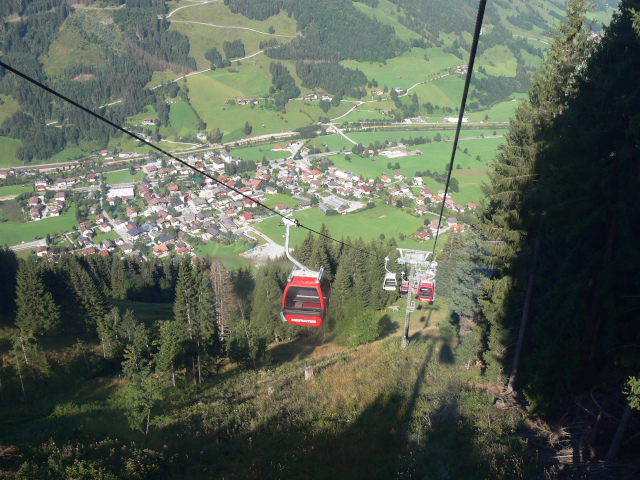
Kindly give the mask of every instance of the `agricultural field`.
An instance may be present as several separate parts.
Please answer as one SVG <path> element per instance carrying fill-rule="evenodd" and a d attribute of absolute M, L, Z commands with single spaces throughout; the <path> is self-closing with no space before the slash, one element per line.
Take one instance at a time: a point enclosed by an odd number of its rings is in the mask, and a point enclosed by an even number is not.
<path fill-rule="evenodd" d="M 31 192 L 34 190 L 34 186 L 30 182 L 23 185 L 17 185 L 0 187 L 0 198 L 7 196 L 18 195 L 25 192 Z"/>
<path fill-rule="evenodd" d="M 460 75 L 447 75 L 427 83 L 417 86 L 411 90 L 410 95 L 416 93 L 421 103 L 431 102 L 434 106 L 447 107 L 454 109 L 460 106 L 464 84 L 464 76 Z M 452 116 L 452 114 L 445 114 L 444 112 L 436 110 L 431 117 L 444 116 Z"/>
<path fill-rule="evenodd" d="M 419 150 L 422 154 L 392 159 L 382 156 L 370 158 L 350 154 L 351 161 L 347 161 L 344 154 L 336 155 L 331 157 L 336 167 L 345 169 L 362 178 L 372 178 L 379 177 L 383 172 L 389 175 L 398 172 L 410 178 L 414 176 L 415 172 L 429 170 L 442 173 L 449 162 L 451 155 L 452 143 L 443 141 L 408 147 L 409 150 Z M 461 151 L 457 152 L 454 164 L 455 169 L 459 163 L 462 169 L 471 169 L 486 168 L 487 166 L 474 158 L 480 153 L 473 154 L 474 148 L 483 153 L 489 150 L 479 142 L 489 142 L 496 148 L 502 139 L 474 139 L 458 143 L 461 149 L 468 148 L 470 153 L 465 154 Z M 392 166 L 397 162 L 400 166 L 400 170 L 391 170 L 387 167 L 390 162 Z M 349 134 L 352 135 L 368 135 L 367 133 Z M 381 134 L 397 133 L 401 132 L 381 132 Z M 402 133 L 408 137 L 407 132 Z"/>
<path fill-rule="evenodd" d="M 181 100 L 177 99 L 171 103 L 169 115 L 171 126 L 162 128 L 161 133 L 167 130 L 172 132 L 177 138 L 195 135 L 199 124 L 197 118 L 189 105 Z"/>
<path fill-rule="evenodd" d="M 211 71 L 196 75 L 187 78 L 190 98 L 199 100 L 193 104 L 209 130 L 221 129 L 224 134 L 223 141 L 231 141 L 246 137 L 242 131 L 247 121 L 253 128 L 251 136 L 291 130 L 317 122 L 320 116 L 326 116 L 319 107 L 317 102 L 300 102 L 292 101 L 288 104 L 286 113 L 264 109 L 262 105 L 251 106 L 225 105 L 226 101 L 242 97 L 259 97 L 268 91 L 270 83 L 265 75 L 268 70 L 268 62 L 261 73 L 255 71 L 260 67 L 243 63 L 238 73 L 221 70 Z M 328 115 L 338 115 L 347 111 L 349 106 L 341 104 L 339 107 L 330 109 Z"/>
<path fill-rule="evenodd" d="M 87 153 L 83 151 L 77 147 L 70 147 L 60 152 L 52 157 L 46 163 L 50 163 L 65 162 L 85 158 L 87 157 Z"/>
<path fill-rule="evenodd" d="M 243 160 L 251 160 L 257 163 L 261 162 L 263 157 L 265 157 L 269 160 L 289 158 L 292 154 L 288 151 L 272 151 L 272 148 L 277 144 L 269 144 L 269 145 L 232 149 L 231 154 L 236 158 L 240 158 Z M 286 144 L 286 141 L 282 142 Z"/>
<path fill-rule="evenodd" d="M 452 193 L 452 198 L 456 204 L 465 205 L 470 202 L 478 204 L 484 196 L 482 189 L 483 183 L 488 183 L 488 177 L 486 174 L 486 170 L 482 170 L 456 170 L 451 174 L 459 181 L 460 192 L 456 193 Z"/>
<path fill-rule="evenodd" d="M 324 150 L 325 148 L 322 144 L 326 144 L 330 151 L 338 151 L 344 148 L 347 149 L 351 149 L 353 146 L 353 144 L 340 135 L 336 134 L 332 134 L 330 135 L 320 136 L 310 140 L 307 144 L 308 147 L 312 147 L 318 149 Z"/>
<path fill-rule="evenodd" d="M 197 255 L 205 258 L 208 256 L 212 256 L 219 257 L 227 269 L 235 269 L 241 266 L 250 265 L 249 261 L 239 255 L 250 247 L 245 243 L 241 242 L 228 245 L 224 245 L 220 243 L 212 242 L 206 242 L 205 245 L 196 246 L 194 251 Z"/>
<path fill-rule="evenodd" d="M 288 206 L 286 207 L 293 208 L 297 208 L 299 205 L 299 201 L 293 198 L 287 194 L 271 194 L 265 196 L 266 200 L 262 202 L 269 207 L 273 208 L 274 206 L 280 204 L 284 204 Z"/>
<path fill-rule="evenodd" d="M 369 80 L 375 78 L 381 88 L 385 85 L 389 88 L 401 87 L 407 89 L 418 83 L 438 77 L 444 73 L 450 68 L 461 64 L 461 60 L 456 56 L 444 53 L 438 48 L 431 48 L 428 54 L 428 60 L 424 59 L 425 51 L 421 49 L 414 49 L 406 52 L 401 56 L 387 60 L 387 64 L 350 61 L 341 62 L 345 67 L 362 70 Z"/>
<path fill-rule="evenodd" d="M 0 136 L 0 168 L 6 168 L 12 166 L 16 166 L 22 164 L 18 160 L 16 156 L 16 151 L 22 144 L 21 140 Z"/>
<path fill-rule="evenodd" d="M 66 232 L 76 227 L 77 223 L 75 217 L 75 205 L 72 205 L 67 212 L 58 217 L 48 218 L 33 222 L 20 223 L 16 222 L 6 222 L 0 223 L 0 245 L 16 245 L 22 242 L 29 242 L 39 238 L 44 238 L 49 233 L 53 232 L 57 233 L 61 230 Z"/>
<path fill-rule="evenodd" d="M 129 169 L 125 170 L 115 171 L 104 174 L 105 176 L 105 180 L 107 184 L 115 184 L 126 183 L 143 180 L 144 176 L 143 172 L 137 172 L 131 177 Z"/>
<path fill-rule="evenodd" d="M 302 224 L 317 231 L 321 228 L 322 224 L 326 225 L 332 237 L 337 239 L 350 237 L 354 239 L 361 237 L 367 242 L 374 238 L 379 238 L 382 233 L 387 240 L 394 236 L 399 246 L 410 248 L 422 248 L 425 244 L 418 242 L 414 239 L 409 238 L 424 222 L 424 217 L 415 217 L 397 208 L 385 205 L 368 210 L 364 210 L 346 215 L 324 216 L 317 207 L 294 213 L 294 218 L 298 219 Z M 279 226 L 280 217 L 271 217 L 255 225 L 256 228 L 274 240 L 281 239 L 284 232 L 283 227 Z M 298 245 L 308 233 L 306 230 L 298 228 L 291 231 L 291 245 Z M 399 233 L 403 233 L 407 237 L 404 241 L 399 241 Z"/>

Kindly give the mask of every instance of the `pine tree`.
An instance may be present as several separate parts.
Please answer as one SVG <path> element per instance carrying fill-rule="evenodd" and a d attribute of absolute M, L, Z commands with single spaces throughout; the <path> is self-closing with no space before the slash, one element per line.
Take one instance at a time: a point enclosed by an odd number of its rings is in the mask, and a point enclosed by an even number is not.
<path fill-rule="evenodd" d="M 315 238 L 310 230 L 307 235 L 303 241 L 295 250 L 294 257 L 302 264 L 308 267 L 313 268 L 310 263 L 311 258 L 313 254 L 315 245 Z"/>
<path fill-rule="evenodd" d="M 193 340 L 194 332 L 193 317 L 195 313 L 196 293 L 194 278 L 191 265 L 189 261 L 183 261 L 180 265 L 177 282 L 173 307 L 175 319 L 184 325 L 189 338 Z"/>
<path fill-rule="evenodd" d="M 196 289 L 196 300 L 194 312 L 194 336 L 195 352 L 197 360 L 198 378 L 198 383 L 203 383 L 202 372 L 202 366 L 203 358 L 206 354 L 208 350 L 216 355 L 220 350 L 220 340 L 217 323 L 214 310 L 214 300 L 210 282 L 206 271 L 201 271 L 197 266 L 194 270 Z"/>
<path fill-rule="evenodd" d="M 50 374 L 50 367 L 44 353 L 34 338 L 29 336 L 18 334 L 13 337 L 11 341 L 12 348 L 9 352 L 10 356 L 15 362 L 15 367 L 18 373 L 24 395 L 26 396 L 25 389 L 25 380 L 36 380 Z"/>
<path fill-rule="evenodd" d="M 520 104 L 511 123 L 509 133 L 505 136 L 506 144 L 494 162 L 494 169 L 489 173 L 490 185 L 485 191 L 488 201 L 482 213 L 480 226 L 487 238 L 500 244 L 495 251 L 494 261 L 498 269 L 481 302 L 481 310 L 489 331 L 489 351 L 485 357 L 489 373 L 495 377 L 499 376 L 505 360 L 503 355 L 510 340 L 508 333 L 517 314 L 512 311 L 521 301 L 531 258 L 532 230 L 539 232 L 543 205 L 539 203 L 543 197 L 536 195 L 539 172 L 545 162 L 547 145 L 545 138 L 555 117 L 560 114 L 575 93 L 582 74 L 582 67 L 593 50 L 592 44 L 588 41 L 589 29 L 585 27 L 586 6 L 584 0 L 572 0 L 567 9 L 567 23 L 558 26 L 559 35 L 555 36 L 537 75 L 533 80 L 528 101 Z M 517 285 L 517 292 L 511 291 Z"/>
<path fill-rule="evenodd" d="M 209 278 L 213 291 L 214 315 L 218 323 L 220 337 L 225 338 L 229 336 L 229 315 L 234 308 L 237 302 L 229 273 L 222 262 L 216 257 L 211 264 Z"/>
<path fill-rule="evenodd" d="M 140 324 L 136 324 L 131 340 L 124 349 L 124 360 L 122 363 L 122 368 L 125 378 L 134 382 L 138 375 L 146 375 L 149 371 L 149 339 L 147 331 L 144 325 Z"/>
<path fill-rule="evenodd" d="M 0 303 L 6 311 L 14 311 L 16 307 L 15 303 L 17 275 L 19 264 L 16 254 L 6 246 L 4 247 L 0 247 L 0 285 L 3 285 L 0 289 Z"/>
<path fill-rule="evenodd" d="M 175 320 L 168 320 L 160 323 L 159 336 L 158 342 L 159 346 L 158 350 L 154 357 L 156 364 L 156 371 L 162 373 L 170 372 L 173 387 L 176 387 L 175 376 L 175 364 L 180 356 L 184 351 L 182 344 L 187 338 L 186 331 L 181 323 Z"/>
<path fill-rule="evenodd" d="M 125 279 L 126 281 L 124 262 L 118 257 L 113 257 L 111 268 L 110 276 L 111 276 L 110 282 L 112 291 L 112 294 L 115 298 L 124 299 L 126 298 L 126 286 Z"/>
<path fill-rule="evenodd" d="M 32 337 L 57 330 L 59 323 L 59 311 L 50 292 L 46 291 L 42 276 L 42 269 L 37 265 L 21 260 L 18 270 L 16 280 L 16 304 L 18 308 L 16 316 L 16 326 L 21 329 L 21 334 L 27 337 Z"/>
<path fill-rule="evenodd" d="M 121 347 L 118 338 L 118 329 L 120 328 L 121 320 L 120 314 L 117 307 L 113 307 L 110 313 L 99 319 L 96 328 L 103 350 L 103 354 L 104 358 L 114 358 L 119 355 Z"/>
<path fill-rule="evenodd" d="M 255 337 L 264 338 L 269 342 L 274 341 L 280 341 L 290 336 L 291 327 L 280 319 L 279 313 L 283 292 L 278 283 L 272 276 L 265 276 L 259 282 L 254 293 L 251 312 L 250 331 Z"/>

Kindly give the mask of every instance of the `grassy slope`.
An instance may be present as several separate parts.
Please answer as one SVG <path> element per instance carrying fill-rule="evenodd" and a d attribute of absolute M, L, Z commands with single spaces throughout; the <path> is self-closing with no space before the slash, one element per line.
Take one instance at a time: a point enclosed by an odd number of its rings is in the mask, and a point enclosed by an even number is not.
<path fill-rule="evenodd" d="M 293 18 L 289 18 L 286 13 L 282 12 L 263 21 L 249 19 L 240 14 L 234 14 L 221 2 L 215 2 L 191 7 L 180 10 L 171 16 L 171 20 L 180 20 L 195 21 L 223 26 L 236 26 L 250 28 L 264 33 L 263 39 L 275 38 L 282 42 L 286 42 L 288 37 L 280 37 L 280 35 L 291 37 L 296 36 L 296 22 Z M 275 30 L 275 35 L 268 34 L 268 30 L 271 25 Z M 220 45 L 217 50 L 223 53 Z"/>
<path fill-rule="evenodd" d="M 0 95 L 0 99 L 3 103 L 0 106 L 0 125 L 7 118 L 14 114 L 19 109 L 19 105 L 17 101 L 12 97 L 8 95 Z"/>
<path fill-rule="evenodd" d="M 164 389 L 158 407 L 153 410 L 149 436 L 128 429 L 122 396 L 125 383 L 114 376 L 79 382 L 68 375 L 50 393 L 16 414 L 0 414 L 4 437 L 30 456 L 30 448 L 50 438 L 46 452 L 73 438 L 76 446 L 65 453 L 69 463 L 91 443 L 91 456 L 130 469 L 135 465 L 137 475 L 149 479 L 162 473 L 172 478 L 268 478 L 275 469 L 277 479 L 391 478 L 433 478 L 433 472 L 440 472 L 442 478 L 512 478 L 515 471 L 521 479 L 537 478 L 539 463 L 528 457 L 517 433 L 529 438 L 531 434 L 524 414 L 517 410 L 500 410 L 493 407 L 494 396 L 475 386 L 482 381 L 478 370 L 453 363 L 452 349 L 456 346 L 437 328 L 449 313 L 444 298 L 432 306 L 419 305 L 410 322 L 411 348 L 400 349 L 401 312 L 375 316 L 388 326 L 385 339 L 351 350 L 331 343 L 332 334 L 322 331 L 310 338 L 270 345 L 271 364 L 260 370 L 240 370 L 234 365 L 226 366 L 218 376 L 209 375 L 204 386 L 189 390 L 190 371 L 177 370 L 179 389 Z M 123 301 L 111 301 L 122 310 L 131 309 L 145 324 L 172 317 L 170 305 Z M 59 341 L 45 342 L 51 356 L 59 358 L 71 345 Z M 7 346 L 11 330 L 0 330 L 0 346 Z M 314 367 L 314 380 L 304 381 L 304 366 Z M 98 352 L 100 347 L 89 340 L 91 348 Z M 27 383 L 29 394 L 34 387 Z M 145 453 L 135 459 L 136 452 Z"/>
<path fill-rule="evenodd" d="M 0 168 L 5 168 L 11 166 L 16 166 L 21 164 L 16 157 L 16 151 L 22 144 L 21 140 L 14 139 L 6 137 L 0 137 Z"/>
<path fill-rule="evenodd" d="M 404 41 L 408 41 L 420 38 L 420 35 L 405 27 L 396 20 L 396 5 L 392 4 L 389 0 L 381 0 L 376 8 L 372 8 L 362 3 L 354 2 L 354 6 L 359 10 L 371 18 L 374 18 L 383 24 L 392 26 L 397 37 Z"/>

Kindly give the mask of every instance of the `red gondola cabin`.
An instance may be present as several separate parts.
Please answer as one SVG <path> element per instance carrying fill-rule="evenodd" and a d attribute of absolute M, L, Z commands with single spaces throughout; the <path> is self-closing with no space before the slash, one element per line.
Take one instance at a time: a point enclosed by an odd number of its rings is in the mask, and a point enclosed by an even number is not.
<path fill-rule="evenodd" d="M 435 280 L 423 280 L 420 284 L 418 288 L 417 297 L 419 301 L 428 301 L 429 303 L 433 303 L 435 296 Z"/>
<path fill-rule="evenodd" d="M 404 281 L 401 283 L 400 292 L 402 294 L 407 294 L 409 290 L 409 283 L 408 281 Z"/>
<path fill-rule="evenodd" d="M 318 272 L 313 272 L 298 270 L 294 270 L 291 274 L 283 295 L 281 314 L 282 320 L 294 325 L 318 327 L 321 325 L 325 317 L 328 304 L 330 284 L 328 280 L 323 274 L 323 268 Z"/>

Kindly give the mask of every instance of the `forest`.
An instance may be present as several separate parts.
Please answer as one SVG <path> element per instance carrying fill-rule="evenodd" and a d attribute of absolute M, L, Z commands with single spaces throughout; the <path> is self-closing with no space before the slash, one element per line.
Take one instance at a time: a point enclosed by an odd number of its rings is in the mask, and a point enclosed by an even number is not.
<path fill-rule="evenodd" d="M 114 19 L 129 39 L 121 49 L 113 49 L 105 39 L 110 34 L 87 14 L 74 13 L 73 20 L 75 26 L 93 36 L 104 60 L 102 66 L 75 64 L 64 71 L 62 75 L 50 76 L 45 73 L 40 59 L 47 53 L 57 31 L 70 12 L 67 2 L 54 0 L 50 2 L 30 2 L 27 7 L 31 14 L 7 25 L 2 45 L 4 61 L 80 103 L 95 110 L 115 98 L 124 97 L 126 101 L 100 112 L 108 119 L 122 125 L 126 117 L 138 113 L 145 105 L 157 103 L 154 93 L 145 88 L 155 70 L 165 70 L 169 65 L 184 73 L 195 69 L 195 60 L 189 56 L 189 42 L 187 37 L 175 31 L 169 31 L 169 21 L 157 19 L 157 15 L 165 12 L 165 1 L 127 2 L 125 8 L 116 11 Z M 111 137 L 119 135 L 112 128 L 72 106 L 53 102 L 49 94 L 24 82 L 18 82 L 3 70 L 0 74 L 0 92 L 13 96 L 22 108 L 0 125 L 0 135 L 24 140 L 16 155 L 24 162 L 48 158 L 70 146 L 77 146 L 80 140 L 92 142 L 99 148 L 104 148 Z M 61 128 L 47 127 L 45 122 L 56 121 Z M 76 80 L 84 76 L 89 79 L 82 81 Z M 15 10 L 20 11 L 22 7 L 16 6 Z"/>
<path fill-rule="evenodd" d="M 326 0 L 320 3 L 312 0 L 271 0 L 258 2 L 251 0 L 224 0 L 233 13 L 240 13 L 250 19 L 264 20 L 279 13 L 282 8 L 297 21 L 297 30 L 305 34 L 289 42 L 268 48 L 266 54 L 275 59 L 286 60 L 330 60 L 337 61 L 351 59 L 362 61 L 377 61 L 382 62 L 399 54 L 407 49 L 407 45 L 396 37 L 393 28 L 368 17 L 356 9 L 350 0 Z"/>

